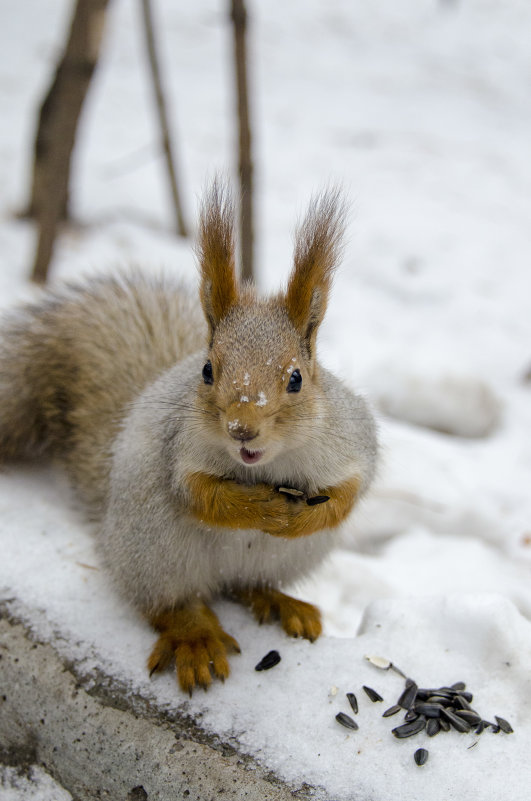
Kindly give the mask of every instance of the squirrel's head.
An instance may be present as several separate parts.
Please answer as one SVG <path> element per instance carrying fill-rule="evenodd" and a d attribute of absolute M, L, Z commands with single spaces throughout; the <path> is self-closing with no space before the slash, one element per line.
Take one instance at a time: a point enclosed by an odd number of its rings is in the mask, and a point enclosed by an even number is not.
<path fill-rule="evenodd" d="M 325 313 L 333 273 L 340 256 L 345 216 L 345 205 L 338 190 L 329 190 L 314 199 L 296 233 L 293 269 L 285 292 L 267 299 L 258 299 L 252 286 L 238 286 L 235 271 L 234 218 L 233 205 L 226 187 L 215 181 L 203 202 L 197 251 L 200 269 L 200 297 L 208 328 L 208 353 L 199 378 L 199 403 L 206 412 L 210 432 L 239 464 L 252 465 L 271 461 L 278 455 L 301 445 L 311 438 L 313 425 L 322 408 L 319 374 L 315 353 L 317 332 Z"/>

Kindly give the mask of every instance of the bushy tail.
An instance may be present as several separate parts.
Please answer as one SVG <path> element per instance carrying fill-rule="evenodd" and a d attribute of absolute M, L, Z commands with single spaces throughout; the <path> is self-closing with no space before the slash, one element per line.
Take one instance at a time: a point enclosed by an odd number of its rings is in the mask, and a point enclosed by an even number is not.
<path fill-rule="evenodd" d="M 36 315 L 32 314 L 28 308 L 18 316 L 7 320 L 0 330 L 0 463 L 40 454 L 47 450 L 51 444 L 50 427 L 45 408 L 51 397 L 57 395 L 56 376 L 51 366 L 46 340 Z"/>

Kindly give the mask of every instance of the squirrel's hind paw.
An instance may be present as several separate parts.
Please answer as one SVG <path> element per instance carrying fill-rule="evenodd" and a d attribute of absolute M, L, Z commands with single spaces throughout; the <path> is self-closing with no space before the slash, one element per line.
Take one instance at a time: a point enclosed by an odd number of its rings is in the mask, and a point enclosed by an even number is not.
<path fill-rule="evenodd" d="M 169 611 L 155 616 L 150 620 L 155 628 L 161 633 L 152 651 L 147 664 L 150 674 L 164 670 L 175 660 L 177 678 L 182 689 L 191 695 L 194 688 L 199 686 L 206 690 L 210 686 L 213 676 L 223 681 L 229 676 L 230 669 L 227 657 L 228 652 L 241 652 L 237 641 L 223 630 L 215 614 L 204 604 Z"/>

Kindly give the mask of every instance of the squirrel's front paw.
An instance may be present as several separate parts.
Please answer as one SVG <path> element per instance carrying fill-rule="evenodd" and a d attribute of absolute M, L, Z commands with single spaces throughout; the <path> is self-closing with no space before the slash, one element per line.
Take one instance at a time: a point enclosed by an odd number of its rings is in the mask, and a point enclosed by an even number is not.
<path fill-rule="evenodd" d="M 164 670 L 175 660 L 177 676 L 181 688 L 191 695 L 194 688 L 199 685 L 206 690 L 211 684 L 213 676 L 224 681 L 230 673 L 227 652 L 240 652 L 238 642 L 223 630 L 215 614 L 205 604 L 197 604 L 151 616 L 151 622 L 160 634 L 148 660 L 148 669 L 151 674 Z"/>

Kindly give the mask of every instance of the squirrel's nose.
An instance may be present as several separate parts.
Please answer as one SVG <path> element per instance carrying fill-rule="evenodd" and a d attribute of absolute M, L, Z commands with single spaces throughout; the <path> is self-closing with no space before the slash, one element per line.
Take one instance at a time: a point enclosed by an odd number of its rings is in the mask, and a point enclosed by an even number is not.
<path fill-rule="evenodd" d="M 252 440 L 257 437 L 259 432 L 245 424 L 241 424 L 237 421 L 229 421 L 228 426 L 229 435 L 234 439 L 244 443 Z"/>

